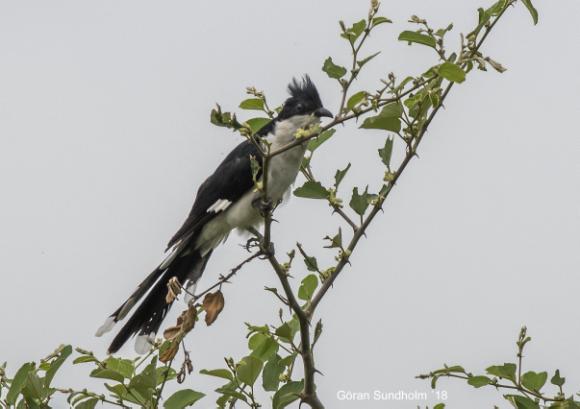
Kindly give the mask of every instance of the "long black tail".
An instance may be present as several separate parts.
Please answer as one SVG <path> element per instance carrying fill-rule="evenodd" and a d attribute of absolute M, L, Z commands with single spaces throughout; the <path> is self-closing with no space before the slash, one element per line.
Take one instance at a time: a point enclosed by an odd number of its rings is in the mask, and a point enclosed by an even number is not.
<path fill-rule="evenodd" d="M 112 328 L 115 323 L 125 318 L 136 303 L 149 291 L 145 298 L 113 340 L 108 350 L 109 353 L 116 353 L 133 335 L 138 334 L 136 345 L 137 352 L 144 353 L 150 348 L 150 343 L 159 329 L 162 322 L 171 306 L 166 301 L 167 283 L 174 276 L 184 285 L 186 281 L 196 282 L 201 276 L 212 252 L 202 255 L 196 250 L 191 250 L 176 256 L 168 262 L 164 262 L 155 270 L 140 284 L 132 295 L 109 317 L 105 323 L 97 332 L 97 336 L 101 336 Z"/>

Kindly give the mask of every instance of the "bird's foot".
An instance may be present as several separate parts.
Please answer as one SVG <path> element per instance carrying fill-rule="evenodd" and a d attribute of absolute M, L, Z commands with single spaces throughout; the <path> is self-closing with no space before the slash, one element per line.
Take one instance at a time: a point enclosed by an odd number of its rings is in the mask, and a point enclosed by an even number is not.
<path fill-rule="evenodd" d="M 254 237 L 250 237 L 247 241 L 244 247 L 248 252 L 252 252 L 254 248 L 260 248 L 261 244 L 263 240 L 263 236 L 258 230 L 253 227 L 249 227 L 245 229 Z"/>
<path fill-rule="evenodd" d="M 274 205 L 271 199 L 263 197 L 259 197 L 252 202 L 252 206 L 257 209 L 262 217 L 266 217 L 267 215 L 271 213 L 274 208 Z"/>
<path fill-rule="evenodd" d="M 249 239 L 246 243 L 245 247 L 248 252 L 257 247 L 263 255 L 267 257 L 275 254 L 274 246 L 273 242 L 266 245 L 264 243 L 264 237 L 258 230 L 253 227 L 248 227 L 250 228 L 245 229 L 254 236 Z"/>
<path fill-rule="evenodd" d="M 245 251 L 247 251 L 251 253 L 255 248 L 259 248 L 261 240 L 259 238 L 255 237 L 250 237 L 247 241 L 245 245 L 242 246 L 247 250 Z"/>
<path fill-rule="evenodd" d="M 263 240 L 263 236 L 256 228 L 252 227 L 248 227 L 247 230 L 247 231 L 255 237 L 253 237 L 249 240 L 255 239 L 254 240 L 262 241 Z"/>

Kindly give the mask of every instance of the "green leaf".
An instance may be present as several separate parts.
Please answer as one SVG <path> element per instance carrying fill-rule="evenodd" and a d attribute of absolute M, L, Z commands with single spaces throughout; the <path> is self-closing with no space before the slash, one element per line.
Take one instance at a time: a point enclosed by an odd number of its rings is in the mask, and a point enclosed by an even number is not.
<path fill-rule="evenodd" d="M 435 33 L 436 35 L 440 37 L 444 37 L 445 36 L 447 32 L 451 31 L 453 29 L 453 25 L 451 22 L 446 28 L 438 29 Z M 505 0 L 500 0 L 503 1 L 507 1 Z"/>
<path fill-rule="evenodd" d="M 361 60 L 357 61 L 357 65 L 361 68 L 365 65 L 371 60 L 380 54 L 380 51 L 379 51 Z"/>
<path fill-rule="evenodd" d="M 161 367 L 156 368 L 157 376 L 157 385 L 159 385 L 163 383 L 163 382 L 170 381 L 177 378 L 177 373 L 173 368 L 165 366 Z"/>
<path fill-rule="evenodd" d="M 260 344 L 264 342 L 264 340 L 270 335 L 261 333 L 256 333 L 249 338 L 248 343 L 248 348 L 253 351 L 254 350 L 259 347 Z"/>
<path fill-rule="evenodd" d="M 330 129 L 323 132 L 316 137 L 310 140 L 307 146 L 307 149 L 312 152 L 314 151 L 331 137 L 333 136 L 336 131 L 335 129 Z"/>
<path fill-rule="evenodd" d="M 439 66 L 438 71 L 441 76 L 446 79 L 450 81 L 460 83 L 464 82 L 466 75 L 464 71 L 456 64 L 449 62 L 445 62 Z"/>
<path fill-rule="evenodd" d="M 540 409 L 539 404 L 532 400 L 526 397 L 518 395 L 504 395 L 504 398 L 510 402 L 516 409 Z"/>
<path fill-rule="evenodd" d="M 105 382 L 105 387 L 119 398 L 142 406 L 145 400 L 145 398 L 139 394 L 139 392 L 135 390 L 131 390 L 130 394 L 126 386 L 122 384 L 110 385 Z"/>
<path fill-rule="evenodd" d="M 343 67 L 338 65 L 334 64 L 331 57 L 328 57 L 325 61 L 323 65 L 322 69 L 330 78 L 339 79 L 344 76 L 347 72 L 346 68 Z"/>
<path fill-rule="evenodd" d="M 308 271 L 317 272 L 319 269 L 316 257 L 312 256 L 305 256 L 304 259 L 305 264 L 308 270 Z"/>
<path fill-rule="evenodd" d="M 185 389 L 176 392 L 167 399 L 164 403 L 164 409 L 182 409 L 186 407 L 191 406 L 196 402 L 205 396 L 205 394 L 189 389 Z"/>
<path fill-rule="evenodd" d="M 92 362 L 98 362 L 98 361 L 94 356 L 88 355 L 82 355 L 73 360 L 73 364 L 87 363 Z"/>
<path fill-rule="evenodd" d="M 516 370 L 517 366 L 512 363 L 505 363 L 500 366 L 492 366 L 487 368 L 486 370 L 488 374 L 502 378 L 507 379 L 515 383 L 516 379 Z"/>
<path fill-rule="evenodd" d="M 536 10 L 531 1 L 532 0 L 522 0 L 523 4 L 525 5 L 529 12 L 532 17 L 535 26 L 538 22 L 538 18 L 539 18 L 537 10 Z"/>
<path fill-rule="evenodd" d="M 403 112 L 402 106 L 398 103 L 397 102 L 393 102 L 384 106 L 381 110 L 380 115 L 384 117 L 393 118 L 400 118 Z"/>
<path fill-rule="evenodd" d="M 402 115 L 402 107 L 397 101 L 384 106 L 377 116 L 366 118 L 360 128 L 369 129 L 379 129 L 396 132 L 399 132 L 401 128 L 400 116 Z"/>
<path fill-rule="evenodd" d="M 437 47 L 436 46 L 436 42 L 435 38 L 431 37 L 431 36 L 416 32 L 412 31 L 403 31 L 398 38 L 399 41 L 405 41 L 409 43 L 416 43 L 429 46 L 433 48 Z"/>
<path fill-rule="evenodd" d="M 236 129 L 239 129 L 241 125 L 237 120 L 235 114 L 228 112 L 223 112 L 218 104 L 216 108 L 211 111 L 210 118 L 211 123 L 217 126 Z"/>
<path fill-rule="evenodd" d="M 498 15 L 506 8 L 508 4 L 508 0 L 499 0 L 485 12 L 492 16 L 496 16 Z"/>
<path fill-rule="evenodd" d="M 452 366 L 448 366 L 442 370 L 442 372 L 447 373 L 465 373 L 465 370 L 462 366 L 458 365 L 454 365 Z"/>
<path fill-rule="evenodd" d="M 372 21 L 372 26 L 374 27 L 381 24 L 388 23 L 392 23 L 392 20 L 382 16 L 376 16 L 378 17 L 374 17 Z"/>
<path fill-rule="evenodd" d="M 328 193 L 327 189 L 322 186 L 319 182 L 307 181 L 303 186 L 298 188 L 294 190 L 294 195 L 298 197 L 314 199 L 325 199 L 328 197 Z"/>
<path fill-rule="evenodd" d="M 244 100 L 240 103 L 239 108 L 246 110 L 260 110 L 260 111 L 264 110 L 264 102 L 262 99 L 256 98 L 252 98 Z"/>
<path fill-rule="evenodd" d="M 277 391 L 280 381 L 280 375 L 284 372 L 285 366 L 281 364 L 281 358 L 277 355 L 273 355 L 268 361 L 265 365 L 263 371 L 262 385 L 265 391 Z"/>
<path fill-rule="evenodd" d="M 227 395 L 221 395 L 216 401 L 216 405 L 217 409 L 225 409 L 225 405 L 227 404 L 230 399 L 231 398 Z"/>
<path fill-rule="evenodd" d="M 468 384 L 475 387 L 476 388 L 480 388 L 484 386 L 489 385 L 491 381 L 491 379 L 486 376 L 472 376 L 468 378 Z"/>
<path fill-rule="evenodd" d="M 543 372 L 537 373 L 533 371 L 529 371 L 522 375 L 522 384 L 528 389 L 536 391 L 540 391 L 545 384 L 547 380 L 547 372 Z"/>
<path fill-rule="evenodd" d="M 269 329 L 268 325 L 258 326 L 252 325 L 248 323 L 244 323 L 247 327 L 250 334 L 253 333 L 258 333 L 267 334 L 269 333 Z"/>
<path fill-rule="evenodd" d="M 255 134 L 266 125 L 272 121 L 270 118 L 263 118 L 259 117 L 257 118 L 252 118 L 247 120 L 246 122 L 250 128 L 253 134 Z"/>
<path fill-rule="evenodd" d="M 131 378 L 134 373 L 134 365 L 133 361 L 126 359 L 121 359 L 110 357 L 104 361 L 106 368 L 117 372 L 126 378 Z"/>
<path fill-rule="evenodd" d="M 390 163 L 392 154 L 393 146 L 393 138 L 387 138 L 385 142 L 385 144 L 384 148 L 380 149 L 378 149 L 379 155 L 380 156 L 383 163 L 388 167 L 390 167 Z"/>
<path fill-rule="evenodd" d="M 263 362 L 267 361 L 278 352 L 279 346 L 277 341 L 270 336 L 266 336 L 253 350 L 252 354 L 250 355 L 259 359 Z"/>
<path fill-rule="evenodd" d="M 560 387 L 564 385 L 566 378 L 560 376 L 560 371 L 558 370 L 557 369 L 553 377 L 551 378 L 551 382 L 552 384 Z"/>
<path fill-rule="evenodd" d="M 261 360 L 253 356 L 247 356 L 241 360 L 240 364 L 237 370 L 237 376 L 240 381 L 248 385 L 253 385 L 261 372 L 263 364 Z"/>
<path fill-rule="evenodd" d="M 342 236 L 342 232 L 340 226 L 338 232 L 334 237 L 327 236 L 323 239 L 331 241 L 330 242 L 329 246 L 325 246 L 325 248 L 342 248 L 342 242 L 343 244 Z"/>
<path fill-rule="evenodd" d="M 445 409 L 445 404 L 443 403 L 439 403 L 437 404 L 432 408 L 435 409 Z"/>
<path fill-rule="evenodd" d="M 217 377 L 229 380 L 233 380 L 233 376 L 229 370 L 225 369 L 218 369 L 210 370 L 202 369 L 204 370 L 200 370 L 200 374 Z"/>
<path fill-rule="evenodd" d="M 58 358 L 51 363 L 49 368 L 46 373 L 44 380 L 44 386 L 49 387 L 54 377 L 59 369 L 65 361 L 72 353 L 73 350 L 71 345 L 66 345 L 60 350 Z"/>
<path fill-rule="evenodd" d="M 228 384 L 217 389 L 216 388 L 216 392 L 220 393 L 225 396 L 232 397 L 238 400 L 243 400 L 241 401 L 247 402 L 247 399 L 245 395 L 237 391 L 236 389 L 238 386 L 234 383 L 230 383 Z"/>
<path fill-rule="evenodd" d="M 293 319 L 289 321 L 284 323 L 276 329 L 275 334 L 280 337 L 290 342 L 293 340 L 294 336 L 298 330 L 299 326 L 297 320 Z"/>
<path fill-rule="evenodd" d="M 349 111 L 351 111 L 359 104 L 367 99 L 368 93 L 365 91 L 359 91 L 351 96 L 348 100 L 346 106 Z"/>
<path fill-rule="evenodd" d="M 369 199 L 372 195 L 368 195 L 368 185 L 365 189 L 364 193 L 359 194 L 358 187 L 354 187 L 351 200 L 349 204 L 354 211 L 361 216 L 363 216 L 365 212 L 369 205 Z"/>
<path fill-rule="evenodd" d="M 337 170 L 335 174 L 335 181 L 334 186 L 337 191 L 340 184 L 349 170 L 351 166 L 351 163 L 349 163 L 345 169 L 341 170 Z"/>
<path fill-rule="evenodd" d="M 9 405 L 13 405 L 15 403 L 18 396 L 25 387 L 28 375 L 35 367 L 34 363 L 26 363 L 22 365 L 16 373 L 9 389 L 6 397 L 6 401 Z"/>
<path fill-rule="evenodd" d="M 299 395 L 303 389 L 303 381 L 298 382 L 292 381 L 294 382 L 289 382 L 281 387 L 273 396 L 272 407 L 274 409 L 282 409 L 286 407 L 291 403 L 295 401 L 299 398 Z"/>
<path fill-rule="evenodd" d="M 322 333 L 323 329 L 323 324 L 321 319 L 319 319 L 319 320 L 316 324 L 314 332 L 313 345 L 317 343 L 318 340 Z"/>
<path fill-rule="evenodd" d="M 295 351 L 294 353 L 285 357 L 281 359 L 280 364 L 285 367 L 290 367 L 294 362 L 296 358 L 297 354 Z"/>
<path fill-rule="evenodd" d="M 75 406 L 75 409 L 94 409 L 99 400 L 98 398 L 90 398 L 81 402 Z"/>
<path fill-rule="evenodd" d="M 576 401 L 574 401 L 573 397 L 570 397 L 570 398 L 564 401 L 559 401 L 555 402 L 549 406 L 549 409 L 580 409 L 580 402 Z"/>
<path fill-rule="evenodd" d="M 363 19 L 355 23 L 348 29 L 343 33 L 340 36 L 346 39 L 350 41 L 349 42 L 353 43 L 358 39 L 365 29 L 366 27 L 366 20 Z"/>
<path fill-rule="evenodd" d="M 409 115 L 414 118 L 419 119 L 425 117 L 431 106 L 431 101 L 430 94 L 424 91 L 421 91 L 415 95 L 411 96 L 404 101 L 404 104 L 408 107 L 409 111 Z"/>
<path fill-rule="evenodd" d="M 37 401 L 41 401 L 45 399 L 48 394 L 49 390 L 45 388 L 43 384 L 38 376 L 35 371 L 28 372 L 26 385 L 21 393 L 25 398 L 29 404 Z"/>
<path fill-rule="evenodd" d="M 318 285 L 318 277 L 314 274 L 310 274 L 303 279 L 299 288 L 298 293 L 298 298 L 307 301 L 311 299 Z"/>
<path fill-rule="evenodd" d="M 157 363 L 157 359 L 158 358 L 154 357 L 149 365 L 148 364 L 141 373 L 137 375 L 132 378 L 129 384 L 129 388 L 132 392 L 136 391 L 141 396 L 148 400 L 152 397 L 154 391 L 159 382 L 158 381 L 158 374 L 156 369 Z"/>
<path fill-rule="evenodd" d="M 108 369 L 97 368 L 90 373 L 90 377 L 96 378 L 113 380 L 118 382 L 121 383 L 124 381 L 124 376 L 119 373 L 115 371 Z"/>

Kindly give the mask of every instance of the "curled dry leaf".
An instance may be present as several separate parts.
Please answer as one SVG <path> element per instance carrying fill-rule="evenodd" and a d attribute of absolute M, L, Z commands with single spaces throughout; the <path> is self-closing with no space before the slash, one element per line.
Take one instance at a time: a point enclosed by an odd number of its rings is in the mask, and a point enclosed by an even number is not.
<path fill-rule="evenodd" d="M 181 314 L 181 315 L 178 319 L 178 325 L 181 325 L 181 328 L 184 333 L 187 333 L 193 329 L 197 318 L 197 311 L 195 306 L 191 306 Z"/>
<path fill-rule="evenodd" d="M 218 290 L 217 292 L 213 293 L 208 293 L 204 298 L 203 303 L 203 307 L 206 312 L 205 321 L 208 326 L 212 324 L 217 318 L 221 311 L 223 310 L 225 302 L 222 292 Z"/>
<path fill-rule="evenodd" d="M 167 291 L 166 298 L 166 303 L 169 304 L 173 303 L 178 296 L 182 291 L 182 286 L 178 279 L 176 277 L 172 277 L 167 283 L 168 293 Z"/>
<path fill-rule="evenodd" d="M 176 355 L 179 350 L 179 345 L 180 345 L 179 341 L 172 341 L 170 347 L 163 351 L 159 356 L 159 360 L 164 363 L 170 362 Z"/>
<path fill-rule="evenodd" d="M 160 361 L 161 357 L 168 358 L 169 361 L 177 352 L 178 347 L 174 347 L 174 345 L 178 345 L 188 332 L 193 329 L 197 318 L 197 309 L 193 306 L 182 312 L 180 316 L 178 317 L 176 325 L 165 329 L 163 335 L 165 339 L 172 342 L 172 347 L 160 355 Z"/>
<path fill-rule="evenodd" d="M 181 326 L 176 326 L 178 325 L 167 328 L 164 332 L 163 335 L 166 340 L 171 340 L 177 337 L 177 336 L 181 331 Z"/>

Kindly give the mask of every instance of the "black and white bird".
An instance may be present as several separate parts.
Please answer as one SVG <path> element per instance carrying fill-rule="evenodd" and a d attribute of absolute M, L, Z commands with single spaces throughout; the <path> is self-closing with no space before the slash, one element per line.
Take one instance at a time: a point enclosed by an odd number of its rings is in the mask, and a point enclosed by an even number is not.
<path fill-rule="evenodd" d="M 167 283 L 174 276 L 193 293 L 195 286 L 202 274 L 214 249 L 225 240 L 233 229 L 246 231 L 257 227 L 263 219 L 255 204 L 261 193 L 255 191 L 251 168 L 251 155 L 260 161 L 261 157 L 259 151 L 251 141 L 244 141 L 232 150 L 214 172 L 199 187 L 193 206 L 183 225 L 168 243 L 166 257 L 154 271 L 150 273 L 131 295 L 105 322 L 95 334 L 101 336 L 111 330 L 117 322 L 123 320 L 140 300 L 144 299 L 113 340 L 109 348 L 109 354 L 118 351 L 130 337 L 137 335 L 135 350 L 142 354 L 149 350 L 156 334 L 171 305 L 166 303 Z M 289 95 L 277 117 L 257 132 L 257 138 L 265 138 L 271 145 L 271 149 L 275 150 L 296 140 L 295 135 L 297 131 L 320 122 L 321 117 L 332 117 L 331 113 L 323 107 L 318 91 L 309 77 L 305 76 L 301 81 L 293 80 L 288 87 Z M 280 203 L 297 176 L 306 148 L 305 142 L 272 158 L 268 167 L 267 188 L 268 195 L 272 203 Z"/>

